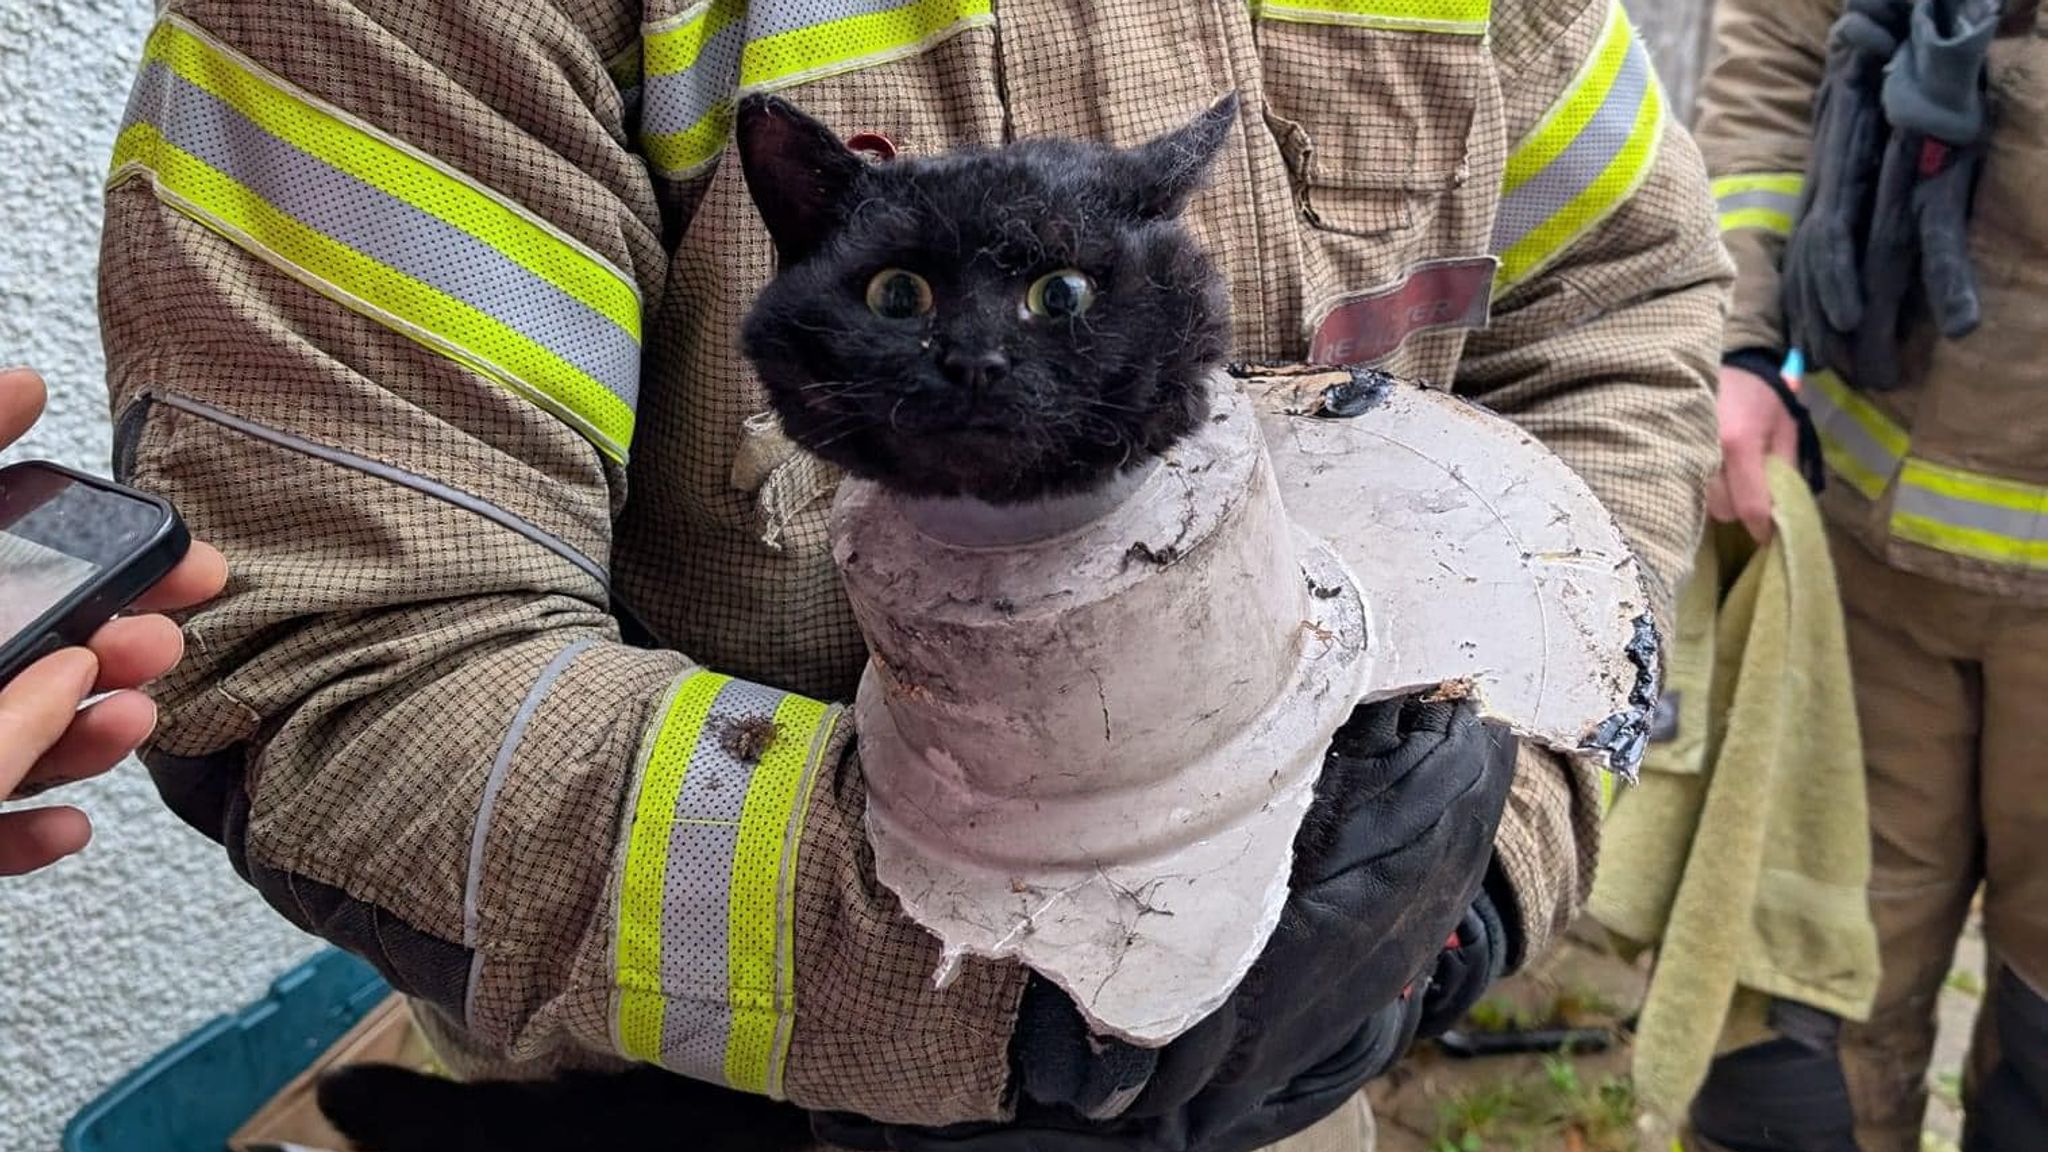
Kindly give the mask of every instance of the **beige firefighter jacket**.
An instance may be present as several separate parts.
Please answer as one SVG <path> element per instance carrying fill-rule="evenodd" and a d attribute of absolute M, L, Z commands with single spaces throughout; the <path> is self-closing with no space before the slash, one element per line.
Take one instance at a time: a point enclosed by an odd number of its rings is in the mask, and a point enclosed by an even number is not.
<path fill-rule="evenodd" d="M 1815 374 L 1802 389 L 1832 475 L 1822 500 L 1825 513 L 1898 568 L 1969 588 L 2031 599 L 2048 597 L 2048 371 L 2048 200 L 2048 30 L 2041 27 L 2038 0 L 2011 0 L 1990 51 L 1989 82 L 1995 124 L 1975 196 L 1969 242 L 1982 300 L 1982 326 L 1961 341 L 1942 340 L 1922 311 L 1900 349 L 1904 388 L 1883 394 L 1859 393 L 1831 374 Z M 1704 79 L 1697 135 L 1713 176 L 1724 236 L 1740 275 L 1724 342 L 1728 351 L 1757 347 L 1782 350 L 1786 338 L 1779 298 L 1779 261 L 1793 225 L 1811 146 L 1810 116 L 1823 71 L 1827 32 L 1843 8 L 1841 0 L 1718 0 L 1715 17 L 1716 62 Z"/>
<path fill-rule="evenodd" d="M 120 473 L 166 495 L 233 563 L 231 588 L 191 620 L 188 661 L 167 683 L 150 763 L 165 797 L 291 919 L 380 963 L 467 1069 L 635 1060 L 813 1105 L 920 1123 L 1002 1115 L 1020 968 L 983 962 L 936 990 L 937 945 L 875 883 L 860 828 L 862 788 L 842 714 L 865 656 L 828 553 L 824 517 L 835 476 L 783 439 L 735 345 L 735 328 L 773 258 L 727 146 L 734 92 L 779 89 L 845 134 L 879 133 L 907 154 L 1055 132 L 1130 143 L 1177 125 L 1233 87 L 1245 95 L 1242 126 L 1192 219 L 1230 280 L 1241 357 L 1367 362 L 1443 382 L 1510 414 L 1567 458 L 1611 505 L 1666 588 L 1688 563 L 1715 451 L 1711 386 L 1727 269 L 1698 152 L 1666 110 L 1643 50 L 1614 0 L 1357 0 L 1053 3 L 1046 0 L 557 0 L 171 0 L 151 37 L 113 163 L 101 285 Z M 1578 770 L 1529 752 L 1498 845 L 1533 949 L 1583 900 L 1595 846 L 1598 788 Z M 660 650 L 620 643 L 616 606 L 644 620 Z"/>

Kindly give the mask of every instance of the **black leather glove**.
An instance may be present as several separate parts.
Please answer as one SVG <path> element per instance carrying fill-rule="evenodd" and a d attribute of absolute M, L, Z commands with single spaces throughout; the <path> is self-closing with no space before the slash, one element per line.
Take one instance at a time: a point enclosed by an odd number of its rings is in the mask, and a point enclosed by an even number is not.
<path fill-rule="evenodd" d="M 1497 870 L 1490 870 L 1486 883 L 1441 951 L 1424 993 L 1415 1040 L 1436 1038 L 1455 1026 L 1483 996 L 1487 989 L 1507 975 L 1518 961 L 1512 950 L 1514 939 L 1501 910 L 1509 906 Z"/>
<path fill-rule="evenodd" d="M 1246 978 L 1218 1010 L 1163 1048 L 1152 1052 L 1088 1034 L 1072 1004 L 1045 982 L 1033 981 L 1013 1044 L 1018 1115 L 1010 1122 L 917 1130 L 835 1113 L 813 1117 L 819 1138 L 848 1149 L 914 1152 L 1250 1152 L 1308 1127 L 1334 1110 L 1406 1051 L 1426 1013 L 1446 940 L 1465 922 L 1479 896 L 1514 770 L 1515 740 L 1480 720 L 1470 705 L 1411 697 L 1361 706 L 1334 738 L 1310 813 L 1297 837 L 1290 896 L 1274 935 Z"/>

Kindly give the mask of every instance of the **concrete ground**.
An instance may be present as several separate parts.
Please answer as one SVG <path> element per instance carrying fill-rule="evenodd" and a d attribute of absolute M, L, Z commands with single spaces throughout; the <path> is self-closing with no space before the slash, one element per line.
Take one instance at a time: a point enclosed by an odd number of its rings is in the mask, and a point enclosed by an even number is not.
<path fill-rule="evenodd" d="M 1626 1082 L 1629 1056 L 1625 1040 L 1606 1052 L 1560 1060 L 1536 1055 L 1458 1060 L 1429 1049 L 1419 1052 L 1372 1090 L 1383 1152 L 1668 1152 L 1671 1138 L 1636 1117 Z M 1511 981 L 1489 998 L 1483 1012 L 1496 1020 L 1506 1012 L 1557 1016 L 1576 1026 L 1618 1025 L 1641 1003 L 1645 975 L 1582 937 L 1569 940 L 1545 963 Z M 1922 1142 L 1926 1152 L 1954 1152 L 1961 1133 L 1960 1078 L 1983 982 L 1984 939 L 1974 918 L 1958 947 L 1949 984 L 1941 996 L 1937 1049 L 1930 1075 L 1931 1099 Z"/>

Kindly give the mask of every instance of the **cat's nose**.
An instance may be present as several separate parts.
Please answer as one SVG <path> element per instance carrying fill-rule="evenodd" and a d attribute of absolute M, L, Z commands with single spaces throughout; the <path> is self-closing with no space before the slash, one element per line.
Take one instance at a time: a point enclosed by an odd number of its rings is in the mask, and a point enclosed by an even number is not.
<path fill-rule="evenodd" d="M 947 351 L 942 359 L 942 366 L 947 377 L 953 384 L 979 394 L 998 384 L 1006 378 L 1009 366 L 1007 358 L 1002 352 L 993 350 L 974 351 L 956 348 Z"/>

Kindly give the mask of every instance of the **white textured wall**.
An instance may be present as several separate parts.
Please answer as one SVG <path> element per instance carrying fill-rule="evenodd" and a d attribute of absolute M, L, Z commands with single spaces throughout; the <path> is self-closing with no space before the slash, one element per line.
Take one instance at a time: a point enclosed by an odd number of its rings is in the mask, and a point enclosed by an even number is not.
<path fill-rule="evenodd" d="M 52 1152 L 64 1121 L 110 1081 L 207 1019 L 261 994 L 268 980 L 316 947 L 240 886 L 221 851 L 162 810 L 139 765 L 130 762 L 105 779 L 63 793 L 92 814 L 98 833 L 86 852 L 36 876 L 0 880 L 0 1152 Z M 94 299 L 101 184 L 138 51 L 152 15 L 152 0 L 0 0 L 0 364 L 27 363 L 43 370 L 52 395 L 49 413 L 35 432 L 3 458 L 37 454 L 105 475 L 110 442 Z"/>

